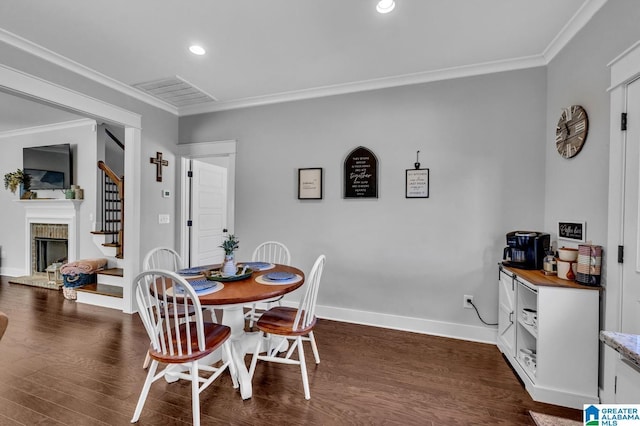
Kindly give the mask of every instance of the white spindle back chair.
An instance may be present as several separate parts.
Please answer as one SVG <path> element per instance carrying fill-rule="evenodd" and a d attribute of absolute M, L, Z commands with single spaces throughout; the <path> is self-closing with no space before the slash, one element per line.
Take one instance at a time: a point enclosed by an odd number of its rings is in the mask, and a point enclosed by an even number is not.
<path fill-rule="evenodd" d="M 291 262 L 291 257 L 289 249 L 282 243 L 275 241 L 266 241 L 257 246 L 252 255 L 252 261 L 257 262 L 265 262 L 290 266 Z M 256 302 L 250 305 L 250 311 L 245 314 L 245 318 L 249 320 L 249 328 L 253 327 L 255 321 L 256 321 L 260 318 L 260 314 L 256 312 Z M 267 310 L 271 308 L 273 302 L 277 302 L 279 305 L 282 297 L 279 297 L 264 301 L 267 307 Z"/>
<path fill-rule="evenodd" d="M 156 247 L 148 252 L 143 259 L 143 271 L 155 269 L 165 270 L 173 272 L 177 271 L 182 268 L 183 263 L 181 257 L 175 250 L 168 247 Z M 150 361 L 149 353 L 147 353 L 143 362 L 143 368 L 148 368 Z M 190 307 L 190 313 L 193 313 L 193 307 Z M 184 316 L 184 313 L 179 314 Z"/>
<path fill-rule="evenodd" d="M 297 308 L 292 308 L 279 306 L 274 307 L 262 314 L 256 325 L 263 334 L 265 339 L 259 339 L 252 358 L 249 374 L 253 378 L 258 360 L 300 365 L 304 391 L 305 399 L 310 399 L 310 394 L 303 345 L 303 341 L 310 341 L 316 364 L 321 363 L 313 331 L 316 322 L 315 311 L 319 286 L 326 259 L 325 255 L 320 255 L 315 262 L 305 282 L 306 290 Z M 287 338 L 293 342 L 285 355 L 279 355 L 280 349 L 286 341 Z M 272 338 L 277 336 L 285 338 L 278 344 L 272 344 Z M 290 359 L 297 347 L 298 360 Z M 267 348 L 265 356 L 259 354 L 263 347 Z"/>
<path fill-rule="evenodd" d="M 192 381 L 192 405 L 194 425 L 200 425 L 200 415 L 199 394 L 229 367 L 234 387 L 238 387 L 229 338 L 231 334 L 230 327 L 209 322 L 204 322 L 202 308 L 198 297 L 192 286 L 183 278 L 175 273 L 164 270 L 149 270 L 141 273 L 134 279 L 134 289 L 139 315 L 150 339 L 149 354 L 152 360 L 131 423 L 137 422 L 144 406 L 151 384 L 168 374 L 172 376 Z M 217 367 L 198 363 L 202 359 L 220 347 L 224 352 L 224 361 Z M 192 316 L 180 316 L 180 312 L 187 311 L 194 307 Z M 208 378 L 199 376 L 200 369 L 212 373 Z M 168 364 L 163 370 L 156 374 L 159 363 Z M 188 367 L 189 374 L 181 372 L 180 367 Z"/>
<path fill-rule="evenodd" d="M 7 315 L 3 312 L 0 312 L 0 339 L 1 339 L 7 329 L 9 320 Z"/>
<path fill-rule="evenodd" d="M 183 267 L 183 262 L 179 254 L 174 250 L 168 247 L 157 247 L 148 252 L 144 258 L 143 263 L 143 270 L 158 269 L 167 270 L 173 272 L 177 271 Z"/>

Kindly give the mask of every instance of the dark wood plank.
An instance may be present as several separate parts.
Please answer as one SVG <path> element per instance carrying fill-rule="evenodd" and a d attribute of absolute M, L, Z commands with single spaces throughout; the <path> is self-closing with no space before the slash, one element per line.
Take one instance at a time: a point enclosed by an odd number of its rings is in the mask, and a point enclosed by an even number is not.
<path fill-rule="evenodd" d="M 253 398 L 244 402 L 226 374 L 201 394 L 202 424 L 254 425 L 259 424 L 371 424 L 468 425 L 473 424 L 534 425 L 527 412 L 531 410 L 576 420 L 581 420 L 582 411 L 532 401 L 496 347 L 491 345 L 325 320 L 319 320 L 314 329 L 322 363 L 315 365 L 309 345 L 305 347 L 312 400 L 304 399 L 299 369 L 295 366 L 259 362 L 253 382 Z M 139 318 L 109 309 L 85 305 L 64 299 L 63 292 L 8 283 L 7 277 L 0 277 L 0 310 L 9 315 L 9 328 L 0 342 L 0 425 L 44 425 L 71 424 L 94 425 L 127 425 L 133 413 L 146 372 L 141 367 L 148 345 L 148 339 Z M 184 381 L 168 384 L 161 380 L 153 384 L 139 423 L 143 425 L 187 425 L 191 423 L 190 384 Z"/>

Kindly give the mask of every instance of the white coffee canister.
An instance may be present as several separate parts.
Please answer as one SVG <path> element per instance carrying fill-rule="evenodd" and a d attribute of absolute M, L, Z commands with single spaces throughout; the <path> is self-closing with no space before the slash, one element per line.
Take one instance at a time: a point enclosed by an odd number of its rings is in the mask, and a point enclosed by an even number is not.
<path fill-rule="evenodd" d="M 571 262 L 565 261 L 558 259 L 557 262 L 557 276 L 562 279 L 574 281 L 575 279 L 577 268 L 577 262 Z M 571 273 L 569 272 L 571 269 Z"/>

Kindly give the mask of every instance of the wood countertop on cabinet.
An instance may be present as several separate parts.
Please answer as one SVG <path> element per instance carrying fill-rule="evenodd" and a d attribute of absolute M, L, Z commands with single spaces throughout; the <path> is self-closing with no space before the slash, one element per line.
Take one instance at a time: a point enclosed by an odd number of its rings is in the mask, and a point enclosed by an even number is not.
<path fill-rule="evenodd" d="M 540 270 L 529 270 L 516 268 L 499 263 L 500 267 L 523 279 L 532 284 L 539 286 L 546 286 L 567 288 L 602 291 L 604 289 L 599 286 L 588 286 L 580 284 L 574 281 L 565 280 L 552 275 L 546 275 Z"/>

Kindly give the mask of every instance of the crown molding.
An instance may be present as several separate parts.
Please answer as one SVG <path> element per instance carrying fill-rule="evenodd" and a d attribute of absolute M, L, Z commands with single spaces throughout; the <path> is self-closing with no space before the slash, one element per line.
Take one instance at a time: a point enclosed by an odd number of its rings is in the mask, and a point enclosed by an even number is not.
<path fill-rule="evenodd" d="M 96 121 L 92 119 L 84 118 L 82 119 L 72 120 L 64 122 L 35 126 L 14 130 L 0 132 L 0 139 L 4 138 L 15 137 L 23 135 L 60 130 L 77 127 L 92 125 L 97 125 Z"/>
<path fill-rule="evenodd" d="M 549 44 L 542 54 L 544 57 L 547 64 L 560 52 L 581 29 L 592 19 L 595 14 L 608 0 L 586 0 L 583 4 L 573 16 L 565 25 Z"/>
<path fill-rule="evenodd" d="M 82 76 L 93 81 L 143 102 L 176 115 L 178 114 L 178 109 L 174 106 L 162 101 L 135 88 L 103 74 L 61 55 L 10 32 L 0 28 L 0 41 L 40 58 L 55 65 L 59 66 Z"/>
<path fill-rule="evenodd" d="M 130 86 L 47 49 L 19 36 L 0 28 L 0 40 L 26 52 L 143 102 L 178 116 L 186 116 L 228 110 L 259 106 L 374 90 L 460 78 L 543 66 L 547 65 L 590 20 L 608 0 L 586 0 L 580 8 L 554 38 L 541 54 L 524 57 L 409 74 L 319 87 L 227 101 L 219 101 L 178 108 Z"/>
<path fill-rule="evenodd" d="M 515 70 L 543 66 L 547 64 L 541 54 L 527 57 L 489 62 L 485 63 L 403 75 L 321 87 L 296 91 L 286 92 L 277 94 L 197 105 L 180 108 L 179 116 L 184 116 L 265 105 L 345 94 L 439 81 Z"/>
<path fill-rule="evenodd" d="M 47 104 L 78 113 L 82 115 L 105 119 L 110 122 L 117 123 L 128 127 L 141 128 L 141 116 L 137 114 L 106 102 L 42 79 L 4 65 L 0 63 L 0 89 L 5 88 L 7 92 L 22 95 L 28 98 L 40 100 Z"/>

